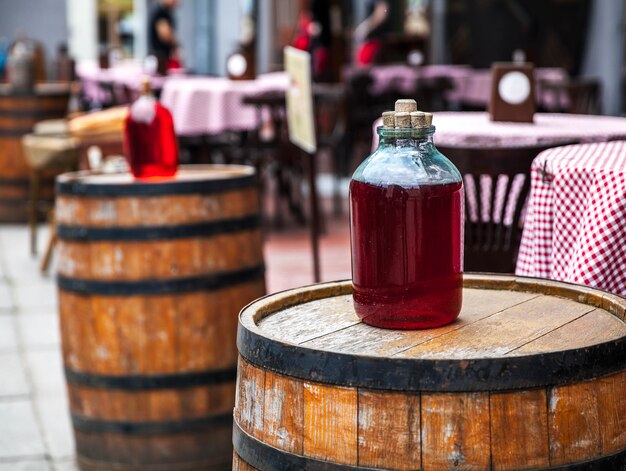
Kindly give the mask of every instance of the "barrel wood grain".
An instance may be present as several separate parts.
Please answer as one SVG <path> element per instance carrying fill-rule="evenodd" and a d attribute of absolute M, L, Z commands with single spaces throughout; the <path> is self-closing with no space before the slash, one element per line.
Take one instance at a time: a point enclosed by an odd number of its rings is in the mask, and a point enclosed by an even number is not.
<path fill-rule="evenodd" d="M 379 329 L 360 322 L 343 329 L 321 336 L 319 330 L 317 338 L 304 342 L 297 342 L 301 345 L 322 350 L 330 350 L 346 353 L 368 355 L 395 356 L 409 349 L 450 332 L 454 331 L 504 310 L 527 302 L 538 295 L 527 293 L 508 293 L 495 291 L 486 296 L 482 291 L 467 289 L 464 293 L 465 300 L 461 316 L 458 321 L 436 329 L 406 331 L 383 329 Z M 280 335 L 280 330 L 276 329 L 269 319 L 260 323 L 269 335 Z M 343 296 L 339 298 L 345 303 L 351 303 L 350 296 Z M 289 309 L 280 313 L 282 318 L 287 318 Z M 299 312 L 299 317 L 290 316 L 292 323 L 303 314 Z M 355 320 L 351 317 L 347 317 L 345 322 L 349 323 Z M 315 325 L 310 319 L 311 324 L 308 328 L 312 330 Z M 299 341 L 301 337 L 297 336 L 293 342 Z M 279 315 L 270 317 L 271 320 Z"/>
<path fill-rule="evenodd" d="M 36 122 L 46 119 L 60 119 L 66 116 L 69 96 L 68 86 L 57 90 L 46 88 L 39 90 L 39 93 L 30 95 L 13 95 L 7 90 L 0 91 L 0 222 L 23 222 L 27 220 L 27 205 L 29 194 L 29 177 L 31 171 L 23 151 L 21 140 L 24 135 L 31 132 Z M 40 182 L 40 198 L 48 202 L 52 202 L 54 198 L 54 177 L 43 173 Z"/>
<path fill-rule="evenodd" d="M 304 387 L 303 383 L 282 375 L 278 375 L 268 371 L 265 374 L 265 384 L 263 410 L 263 416 L 264 432 L 263 439 L 265 443 L 292 453 L 303 454 L 304 438 Z"/>
<path fill-rule="evenodd" d="M 102 176 L 82 172 L 61 176 L 58 181 L 59 293 L 62 347 L 79 463 L 84 470 L 156 471 L 230 469 L 232 457 L 232 413 L 235 402 L 237 312 L 246 304 L 264 294 L 262 242 L 258 214 L 258 195 L 250 167 L 208 166 L 182 169 L 180 176 L 148 185 L 124 175 Z"/>
<path fill-rule="evenodd" d="M 240 458 L 239 457 L 236 453 L 237 452 L 233 452 L 233 466 L 232 471 L 257 471 L 257 469 L 252 467 Z"/>
<path fill-rule="evenodd" d="M 253 367 L 244 360 L 240 359 L 238 365 L 237 386 L 235 401 L 235 407 L 234 418 L 247 433 L 256 438 L 262 438 L 264 433 L 263 413 L 264 409 L 265 371 Z"/>
<path fill-rule="evenodd" d="M 550 460 L 552 464 L 559 465 L 587 460 L 600 455 L 602 447 L 600 433 L 601 427 L 598 410 L 598 382 L 586 382 L 572 385 L 553 388 L 549 394 L 549 425 L 550 447 Z"/>
<path fill-rule="evenodd" d="M 618 339 L 626 336 L 626 325 L 616 317 L 608 316 L 601 310 L 595 309 L 571 322 L 567 323 L 536 339 L 508 353 L 510 355 L 533 354 L 559 348 L 565 349 L 600 343 Z"/>
<path fill-rule="evenodd" d="M 258 266 L 263 261 L 262 246 L 262 238 L 260 228 L 229 234 L 164 241 L 95 242 L 91 243 L 65 241 L 59 245 L 59 257 L 58 272 L 64 276 L 83 279 L 112 280 L 117 281 L 151 279 L 170 279 L 212 274 L 237 270 L 242 268 Z M 155 260 L 161 260 L 159 264 L 151 263 Z"/>
<path fill-rule="evenodd" d="M 313 468 L 333 470 L 340 465 L 382 470 L 441 469 L 511 470 L 542 469 L 598 463 L 599 469 L 624 469 L 626 463 L 626 367 L 620 349 L 626 337 L 626 326 L 622 319 L 626 300 L 588 288 L 548 281 L 499 276 L 466 276 L 465 301 L 459 322 L 431 331 L 402 332 L 370 328 L 356 321 L 346 283 L 327 284 L 281 293 L 260 299 L 242 311 L 239 325 L 240 353 L 237 392 L 239 399 L 235 407 L 235 469 L 285 469 L 285 463 L 291 463 L 291 469 Z M 458 361 L 458 368 L 468 368 L 473 357 L 483 362 L 508 358 L 515 361 L 566 351 L 579 351 L 579 360 L 592 349 L 606 344 L 611 358 L 597 361 L 614 362 L 613 373 L 589 374 L 580 379 L 576 376 L 564 384 L 551 377 L 543 386 L 532 385 L 494 390 L 487 381 L 475 391 L 445 391 L 400 389 L 406 382 L 399 380 L 387 386 L 367 387 L 377 382 L 364 369 L 361 375 L 335 376 L 330 384 L 324 373 L 335 368 L 368 369 L 365 359 L 416 361 Z M 280 347 L 257 356 L 245 357 L 252 351 L 261 351 L 278 341 L 300 353 L 298 366 L 280 357 Z M 340 366 L 341 357 L 324 357 L 325 352 L 346 355 L 346 366 Z M 513 369 L 502 374 L 511 375 L 522 373 Z M 247 349 L 249 340 L 254 340 L 253 350 Z M 241 334 L 253 331 L 259 338 Z M 303 374 L 293 375 L 300 365 Z M 255 444 L 247 436 L 255 437 Z"/>
<path fill-rule="evenodd" d="M 547 395 L 545 388 L 526 391 L 516 392 L 494 393 L 490 394 L 490 408 L 492 447 L 492 465 L 494 470 L 537 469 L 550 468 L 548 445 Z"/>
<path fill-rule="evenodd" d="M 330 386 L 305 382 L 304 387 L 304 455 L 306 456 L 348 465 L 356 465 L 358 461 L 357 442 L 358 427 L 357 408 L 358 395 L 356 389 Z"/>
<path fill-rule="evenodd" d="M 108 197 L 88 198 L 63 194 L 58 197 L 59 206 L 58 223 L 94 227 L 107 227 L 112 225 L 116 227 L 169 226 L 221 220 L 226 214 L 230 219 L 258 213 L 258 197 L 254 188 L 244 188 L 240 190 L 227 191 L 209 195 L 174 195 L 143 197 Z"/>
<path fill-rule="evenodd" d="M 439 358 L 450 358 L 463 359 L 493 357 L 499 357 L 526 344 L 591 311 L 593 307 L 553 297 L 541 296 L 502 311 L 479 321 L 437 337 L 402 353 L 402 357 L 414 357 L 434 359 Z"/>
<path fill-rule="evenodd" d="M 598 384 L 598 412 L 600 423 L 602 424 L 601 433 L 602 454 L 612 454 L 617 452 L 626 448 L 626 393 L 626 372 L 620 373 L 599 379 Z"/>
<path fill-rule="evenodd" d="M 236 361 L 235 333 L 237 322 L 236 315 L 224 315 L 225 312 L 236 312 L 245 304 L 257 298 L 263 293 L 265 283 L 261 280 L 210 292 L 197 292 L 180 295 L 91 297 L 59 291 L 59 300 L 64 361 L 66 366 L 73 370 L 104 374 L 149 374 L 196 371 L 209 368 L 218 369 L 234 365 Z M 155 351 L 168 353 L 154 356 Z"/>
<path fill-rule="evenodd" d="M 388 468 L 402 470 L 417 469 L 421 464 L 420 401 L 420 395 L 407 395 L 395 392 L 391 393 L 359 389 L 358 394 L 358 462 L 359 466 L 375 468 Z"/>
<path fill-rule="evenodd" d="M 422 394 L 422 467 L 425 471 L 443 469 L 488 469 L 490 461 L 489 394 L 485 393 L 471 393 L 467 394 Z"/>

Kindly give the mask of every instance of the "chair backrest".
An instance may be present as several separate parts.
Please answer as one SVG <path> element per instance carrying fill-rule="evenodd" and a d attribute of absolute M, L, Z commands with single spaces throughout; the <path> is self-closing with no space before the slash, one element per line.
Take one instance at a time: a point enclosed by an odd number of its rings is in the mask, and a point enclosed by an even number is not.
<path fill-rule="evenodd" d="M 545 81 L 541 82 L 541 91 L 547 96 L 550 106 L 549 111 L 578 114 L 601 114 L 601 108 L 600 96 L 601 90 L 601 84 L 598 80 L 592 79 L 568 79 L 570 80 L 556 82 L 550 81 Z"/>
<path fill-rule="evenodd" d="M 530 172 L 532 161 L 542 151 L 555 146 L 555 144 L 523 147 L 499 148 L 460 148 L 437 146 L 438 150 L 452 161 L 464 177 L 465 191 L 465 271 L 510 273 L 514 272 L 521 237 L 523 220 L 523 210 L 530 188 Z"/>

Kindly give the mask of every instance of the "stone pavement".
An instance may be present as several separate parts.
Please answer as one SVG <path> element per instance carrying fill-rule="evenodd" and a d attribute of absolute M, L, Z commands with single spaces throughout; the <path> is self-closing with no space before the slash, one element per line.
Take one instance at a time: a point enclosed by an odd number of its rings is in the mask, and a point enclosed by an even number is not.
<path fill-rule="evenodd" d="M 63 375 L 57 312 L 57 298 L 54 277 L 42 277 L 38 270 L 38 260 L 30 256 L 28 245 L 28 231 L 26 226 L 0 225 L 0 471 L 73 471 L 78 469 L 73 462 L 74 448 Z M 39 232 L 39 244 L 41 252 L 48 235 L 47 229 L 42 228 Z"/>
<path fill-rule="evenodd" d="M 52 265 L 49 276 L 43 277 L 38 270 L 39 259 L 30 256 L 28 230 L 25 225 L 0 225 L 0 471 L 74 471 L 78 469 L 74 463 L 74 446 L 63 374 L 57 308 L 57 297 Z M 268 293 L 312 283 L 309 235 L 307 229 L 292 230 L 269 234 L 265 241 L 266 276 Z M 345 212 L 343 217 L 329 222 L 326 233 L 321 240 L 322 276 L 324 280 L 344 279 L 350 277 L 350 258 L 347 216 Z M 39 230 L 40 254 L 48 236 L 47 227 Z"/>

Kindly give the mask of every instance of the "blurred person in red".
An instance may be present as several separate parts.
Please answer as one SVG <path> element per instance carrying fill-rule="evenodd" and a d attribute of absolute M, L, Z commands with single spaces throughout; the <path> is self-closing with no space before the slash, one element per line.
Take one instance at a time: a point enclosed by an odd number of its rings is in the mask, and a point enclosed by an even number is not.
<path fill-rule="evenodd" d="M 330 48 L 331 42 L 330 19 L 330 4 L 329 0 L 312 0 L 301 2 L 301 11 L 299 16 L 295 34 L 292 42 L 292 46 L 298 49 L 307 51 L 311 53 L 313 79 L 316 81 L 323 81 L 327 80 L 330 73 Z"/>
<path fill-rule="evenodd" d="M 174 15 L 174 11 L 180 0 L 160 0 L 150 17 L 148 30 L 149 36 L 149 46 L 151 54 L 154 54 L 160 61 L 164 61 L 167 69 L 176 69 L 182 67 L 180 46 L 176 34 L 176 28 Z"/>
<path fill-rule="evenodd" d="M 355 63 L 359 66 L 367 66 L 375 63 L 382 48 L 383 40 L 388 33 L 390 28 L 390 18 L 388 1 L 384 0 L 371 0 L 368 5 L 368 16 L 355 30 L 354 37 L 358 45 L 356 49 Z"/>

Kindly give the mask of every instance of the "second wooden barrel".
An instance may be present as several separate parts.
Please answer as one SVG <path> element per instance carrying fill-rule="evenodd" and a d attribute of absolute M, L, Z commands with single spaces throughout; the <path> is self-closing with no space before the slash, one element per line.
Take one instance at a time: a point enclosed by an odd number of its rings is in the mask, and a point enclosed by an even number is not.
<path fill-rule="evenodd" d="M 138 183 L 129 175 L 98 175 L 82 172 L 62 175 L 57 181 L 58 282 L 63 354 L 78 460 L 82 470 L 197 470 L 230 469 L 232 457 L 232 411 L 234 403 L 237 353 L 235 343 L 238 311 L 247 303 L 264 294 L 264 268 L 261 241 L 258 193 L 253 169 L 241 166 L 199 166 L 181 169 L 175 178 Z"/>
<path fill-rule="evenodd" d="M 241 312 L 237 343 L 240 352 L 233 436 L 235 470 L 322 470 L 326 471 L 373 470 L 511 470 L 534 469 L 585 470 L 625 470 L 626 462 L 626 299 L 577 285 L 513 276 L 465 275 L 464 304 L 459 320 L 445 327 L 419 331 L 380 330 L 362 323 L 354 313 L 350 282 L 322 284 L 268 296 L 249 305 Z"/>
<path fill-rule="evenodd" d="M 0 86 L 0 222 L 24 222 L 27 218 L 30 170 L 23 152 L 21 138 L 32 131 L 36 122 L 48 119 L 57 119 L 66 117 L 69 97 L 69 86 L 65 84 L 42 84 L 37 86 L 35 92 L 31 94 L 17 94 L 12 92 L 8 85 Z M 44 178 L 41 183 L 40 197 L 51 202 L 54 198 L 53 188 L 54 178 Z"/>

